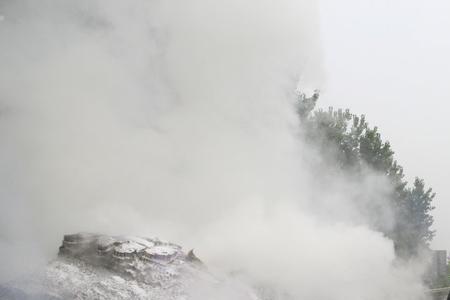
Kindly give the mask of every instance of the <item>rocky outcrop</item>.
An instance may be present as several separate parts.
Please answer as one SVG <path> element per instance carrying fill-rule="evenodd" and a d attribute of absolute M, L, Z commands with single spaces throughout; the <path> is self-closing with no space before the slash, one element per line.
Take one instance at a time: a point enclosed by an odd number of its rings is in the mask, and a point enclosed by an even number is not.
<path fill-rule="evenodd" d="M 127 277 L 150 284 L 157 285 L 162 285 L 172 277 L 180 276 L 180 273 L 185 272 L 189 269 L 194 269 L 202 264 L 199 259 L 193 261 L 191 252 L 186 254 L 179 245 L 162 241 L 156 238 L 144 238 L 132 236 L 110 236 L 87 233 L 79 233 L 75 234 L 65 235 L 61 246 L 59 249 L 59 256 L 73 259 L 77 259 L 94 266 L 108 269 L 121 275 Z"/>
<path fill-rule="evenodd" d="M 0 299 L 111 299 L 191 300 L 222 299 L 257 300 L 254 290 L 223 275 L 212 274 L 192 251 L 185 252 L 181 246 L 154 238 L 146 238 L 130 236 L 112 236 L 88 233 L 66 234 L 59 249 L 58 258 L 49 263 L 44 269 L 33 274 L 0 286 Z"/>

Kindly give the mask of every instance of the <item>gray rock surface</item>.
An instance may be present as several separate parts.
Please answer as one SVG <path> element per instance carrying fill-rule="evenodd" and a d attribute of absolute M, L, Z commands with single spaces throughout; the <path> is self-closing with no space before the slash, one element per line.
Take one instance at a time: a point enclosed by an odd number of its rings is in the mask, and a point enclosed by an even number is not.
<path fill-rule="evenodd" d="M 110 236 L 86 233 L 65 235 L 57 258 L 49 263 L 46 268 L 33 274 L 0 286 L 0 299 L 139 299 L 170 300 L 208 300 L 212 297 L 217 299 L 258 300 L 253 290 L 225 276 L 218 277 L 210 272 L 192 251 L 186 253 L 179 245 L 155 239 L 127 236 Z"/>

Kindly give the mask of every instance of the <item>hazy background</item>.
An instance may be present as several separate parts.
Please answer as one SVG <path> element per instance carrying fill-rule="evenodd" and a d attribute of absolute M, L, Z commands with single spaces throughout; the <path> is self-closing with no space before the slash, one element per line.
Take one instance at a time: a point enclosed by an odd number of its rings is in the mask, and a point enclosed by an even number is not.
<path fill-rule="evenodd" d="M 350 108 L 353 113 L 365 114 L 371 125 L 379 126 L 383 138 L 390 141 L 400 164 L 405 168 L 406 175 L 411 183 L 414 176 L 421 176 L 429 187 L 433 187 L 437 195 L 434 202 L 436 208 L 434 212 L 437 234 L 432 245 L 433 249 L 450 249 L 450 224 L 449 220 L 450 206 L 450 191 L 448 187 L 450 164 L 450 126 L 449 122 L 450 74 L 450 2 L 443 0 L 434 0 L 426 1 L 350 0 L 342 1 L 320 0 L 321 37 L 324 55 L 324 64 L 327 76 L 319 106 L 328 107 Z"/>
<path fill-rule="evenodd" d="M 351 29 L 338 29 L 343 24 L 353 27 L 338 11 L 355 14 L 365 6 L 353 3 L 335 9 L 332 3 L 303 0 L 261 0 L 216 2 L 205 0 L 191 0 L 118 2 L 94 1 L 0 1 L 3 16 L 0 27 L 0 113 L 0 164 L 0 279 L 11 277 L 12 273 L 54 257 L 63 234 L 68 232 L 91 231 L 119 234 L 156 235 L 198 249 L 198 253 L 208 264 L 227 272 L 242 268 L 259 282 L 268 282 L 301 298 L 329 299 L 331 289 L 333 299 L 423 299 L 420 275 L 421 264 L 402 265 L 396 262 L 392 242 L 370 228 L 368 218 L 353 205 L 364 194 L 383 200 L 390 186 L 382 184 L 379 174 L 369 174 L 357 184 L 340 177 L 324 190 L 303 159 L 310 149 L 301 143 L 294 91 L 300 78 L 300 87 L 323 89 L 322 105 L 348 106 L 356 112 L 364 113 L 391 140 L 401 162 L 406 152 L 416 156 L 421 153 L 411 141 L 407 141 L 410 148 L 402 151 L 386 129 L 403 134 L 394 122 L 383 125 L 389 105 L 385 103 L 382 110 L 370 106 L 372 95 L 389 95 L 384 87 L 373 88 L 359 73 L 351 78 L 350 66 L 361 66 L 361 74 L 373 74 L 382 63 L 372 66 L 373 56 L 384 52 L 397 58 L 397 51 L 375 44 L 356 62 L 353 49 L 335 50 L 345 44 L 330 28 L 349 37 Z M 407 173 L 421 175 L 440 192 L 426 173 L 412 170 L 404 163 Z M 409 107 L 405 92 L 397 92 L 402 106 Z M 351 61 L 341 66 L 341 51 Z M 396 114 L 396 121 L 404 120 L 404 128 L 411 128 L 403 117 Z M 367 37 L 371 31 L 369 27 L 359 35 Z M 328 288 L 323 290 L 325 273 Z M 377 10 L 366 8 L 373 16 Z"/>

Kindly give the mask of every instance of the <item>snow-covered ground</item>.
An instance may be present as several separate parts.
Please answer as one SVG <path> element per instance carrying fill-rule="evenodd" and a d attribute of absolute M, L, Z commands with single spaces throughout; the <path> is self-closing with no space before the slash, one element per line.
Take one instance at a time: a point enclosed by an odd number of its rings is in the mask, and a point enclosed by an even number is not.
<path fill-rule="evenodd" d="M 150 239 L 134 237 L 114 237 L 102 235 L 86 234 L 65 235 L 59 257 L 48 264 L 45 269 L 15 281 L 0 286 L 0 299 L 126 299 L 185 300 L 194 299 L 205 300 L 213 298 L 218 299 L 254 300 L 258 299 L 252 289 L 236 282 L 230 278 L 214 275 L 191 253 L 185 253 L 180 246 L 155 239 Z"/>

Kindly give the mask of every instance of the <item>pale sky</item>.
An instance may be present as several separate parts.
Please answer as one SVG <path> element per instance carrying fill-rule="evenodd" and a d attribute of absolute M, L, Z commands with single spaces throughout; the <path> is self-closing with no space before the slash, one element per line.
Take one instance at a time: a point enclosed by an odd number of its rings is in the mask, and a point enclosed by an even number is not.
<path fill-rule="evenodd" d="M 450 249 L 450 228 L 448 218 L 450 211 L 450 184 L 448 175 L 450 168 L 450 126 L 449 122 L 450 74 L 450 0 L 431 0 L 427 1 L 413 0 L 346 0 L 342 1 L 321 0 L 321 37 L 325 59 L 326 78 L 319 106 L 326 108 L 330 106 L 350 109 L 353 113 L 366 114 L 368 122 L 379 127 L 383 138 L 390 141 L 400 164 L 404 167 L 406 175 L 410 182 L 416 176 L 423 178 L 428 186 L 432 187 L 437 194 L 434 203 L 436 207 L 434 212 L 437 234 L 432 245 L 434 249 Z"/>

